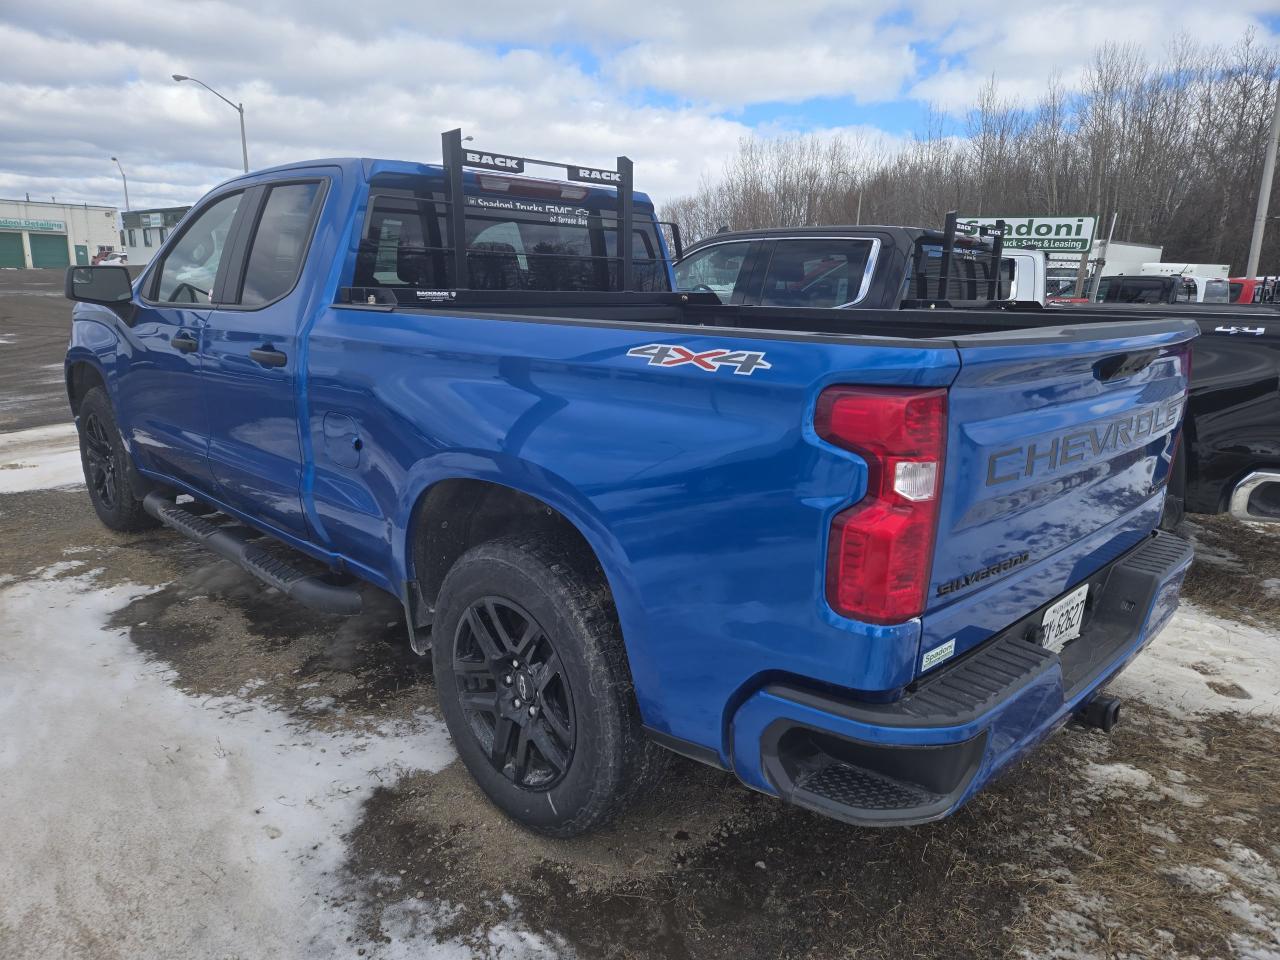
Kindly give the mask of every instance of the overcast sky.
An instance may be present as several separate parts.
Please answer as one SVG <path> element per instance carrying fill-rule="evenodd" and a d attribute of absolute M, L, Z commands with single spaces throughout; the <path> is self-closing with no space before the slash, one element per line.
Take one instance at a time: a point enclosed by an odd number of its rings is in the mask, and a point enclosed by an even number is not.
<path fill-rule="evenodd" d="M 959 118 L 985 77 L 994 74 L 1007 96 L 1034 100 L 1052 70 L 1070 87 L 1095 46 L 1110 39 L 1136 42 L 1158 59 L 1166 39 L 1179 29 L 1206 43 L 1235 43 L 1251 25 L 1265 44 L 1280 41 L 1280 0 L 1219 0 L 1211 4 L 1097 1 L 1010 4 L 923 0 L 914 3 L 726 0 L 580 2 L 557 14 L 554 4 L 492 0 L 470 3 L 291 0 L 242 3 L 225 0 L 38 1 L 0 4 L 0 197 L 123 203 L 113 155 L 124 163 L 133 207 L 189 203 L 240 168 L 239 130 L 235 111 L 196 85 L 171 81 L 171 73 L 194 75 L 246 107 L 251 168 L 316 157 L 356 155 L 439 161 L 439 132 L 460 125 L 482 148 L 607 166 L 621 152 L 637 161 L 637 186 L 661 201 L 691 190 L 703 172 L 716 172 L 745 134 L 855 129 L 897 138 L 918 130 L 930 102 Z"/>

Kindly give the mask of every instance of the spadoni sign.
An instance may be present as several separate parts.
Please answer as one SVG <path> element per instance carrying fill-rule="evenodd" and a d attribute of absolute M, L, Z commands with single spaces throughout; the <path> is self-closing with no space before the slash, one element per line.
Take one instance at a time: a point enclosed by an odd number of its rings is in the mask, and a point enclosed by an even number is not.
<path fill-rule="evenodd" d="M 1007 217 L 958 217 L 957 222 L 971 225 L 992 227 L 999 218 L 1005 221 L 1004 243 L 1011 247 L 1033 247 L 1047 251 L 1084 253 L 1091 250 L 1095 226 L 1095 217 Z"/>

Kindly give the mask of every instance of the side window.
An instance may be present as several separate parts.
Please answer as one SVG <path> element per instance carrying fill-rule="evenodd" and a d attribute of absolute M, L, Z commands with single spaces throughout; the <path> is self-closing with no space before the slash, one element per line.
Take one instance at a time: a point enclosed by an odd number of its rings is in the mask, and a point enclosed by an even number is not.
<path fill-rule="evenodd" d="M 239 302 L 245 306 L 260 306 L 280 298 L 292 289 L 298 277 L 309 239 L 314 207 L 320 192 L 320 182 L 308 182 L 279 185 L 270 188 L 250 248 Z"/>
<path fill-rule="evenodd" d="M 221 198 L 198 214 L 165 258 L 160 270 L 156 298 L 159 302 L 208 304 L 231 227 L 243 194 L 236 193 Z"/>
<path fill-rule="evenodd" d="M 705 292 L 708 288 L 721 299 L 727 301 L 733 293 L 750 247 L 750 241 L 717 244 L 690 254 L 675 266 L 676 289 L 689 292 Z"/>
<path fill-rule="evenodd" d="M 838 307 L 858 300 L 873 246 L 872 240 L 778 240 L 766 274 L 761 299 L 761 305 L 825 308 Z"/>

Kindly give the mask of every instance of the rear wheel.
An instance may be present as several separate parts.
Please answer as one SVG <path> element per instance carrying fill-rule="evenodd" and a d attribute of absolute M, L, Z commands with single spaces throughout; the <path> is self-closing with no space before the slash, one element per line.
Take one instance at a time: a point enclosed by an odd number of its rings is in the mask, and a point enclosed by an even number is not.
<path fill-rule="evenodd" d="M 124 532 L 134 532 L 158 526 L 156 521 L 142 509 L 142 497 L 146 492 L 136 489 L 129 455 L 123 444 L 109 398 L 102 387 L 94 387 L 87 392 L 81 402 L 77 419 L 82 466 L 91 501 L 101 521 L 111 529 Z"/>
<path fill-rule="evenodd" d="M 560 555 L 534 543 L 504 540 L 473 547 L 453 566 L 442 585 L 433 630 L 433 664 L 442 710 L 461 759 L 484 792 L 506 815 L 539 832 L 562 837 L 582 833 L 611 819 L 662 766 L 663 752 L 642 734 L 620 635 L 608 589 Z"/>

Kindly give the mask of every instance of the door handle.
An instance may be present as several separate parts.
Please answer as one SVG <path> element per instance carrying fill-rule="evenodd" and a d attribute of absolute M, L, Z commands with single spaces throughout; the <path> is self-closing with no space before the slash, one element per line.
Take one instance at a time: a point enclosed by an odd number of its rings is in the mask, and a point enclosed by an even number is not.
<path fill-rule="evenodd" d="M 198 341 L 188 333 L 181 331 L 172 337 L 171 344 L 174 348 L 181 352 L 188 353 L 198 350 Z"/>
<path fill-rule="evenodd" d="M 265 344 L 263 347 L 252 349 L 249 356 L 263 367 L 281 367 L 287 364 L 287 355 L 283 352 L 277 350 Z"/>

